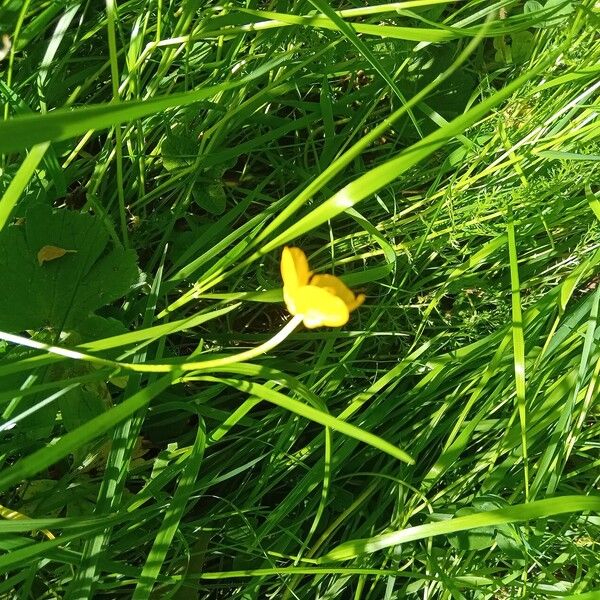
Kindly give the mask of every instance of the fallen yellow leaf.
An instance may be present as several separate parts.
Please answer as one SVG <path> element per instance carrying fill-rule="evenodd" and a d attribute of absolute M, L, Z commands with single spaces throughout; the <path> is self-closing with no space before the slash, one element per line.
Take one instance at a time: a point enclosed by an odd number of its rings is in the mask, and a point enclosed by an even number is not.
<path fill-rule="evenodd" d="M 55 246 L 50 245 L 46 245 L 41 248 L 37 254 L 38 262 L 40 266 L 45 262 L 54 260 L 60 258 L 68 253 L 76 253 L 76 250 L 69 250 L 65 249 Z"/>

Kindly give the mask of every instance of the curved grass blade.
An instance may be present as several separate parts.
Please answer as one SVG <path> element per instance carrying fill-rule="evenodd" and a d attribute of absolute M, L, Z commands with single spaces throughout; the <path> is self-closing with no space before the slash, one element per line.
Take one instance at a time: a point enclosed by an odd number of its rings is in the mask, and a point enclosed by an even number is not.
<path fill-rule="evenodd" d="M 320 564 L 333 561 L 348 560 L 364 554 L 370 554 L 380 550 L 412 541 L 479 528 L 544 518 L 567 513 L 589 511 L 600 512 L 600 496 L 577 496 L 573 495 L 547 499 L 512 506 L 496 510 L 482 512 L 438 522 L 425 524 L 364 539 L 346 542 L 336 547 L 319 559 Z"/>
<path fill-rule="evenodd" d="M 219 378 L 207 376 L 197 378 L 215 382 L 221 382 L 231 386 L 241 391 L 261 398 L 284 409 L 299 415 L 345 435 L 360 441 L 409 464 L 414 464 L 414 459 L 403 450 L 375 435 L 325 412 L 293 399 L 260 384 L 233 378 Z"/>

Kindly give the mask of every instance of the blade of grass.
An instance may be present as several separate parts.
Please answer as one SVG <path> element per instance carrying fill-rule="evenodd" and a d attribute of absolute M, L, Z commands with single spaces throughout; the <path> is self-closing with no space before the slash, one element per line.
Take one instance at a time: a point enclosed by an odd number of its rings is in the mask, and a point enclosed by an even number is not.
<path fill-rule="evenodd" d="M 0 200 L 0 231 L 5 227 L 16 204 L 29 183 L 49 146 L 49 143 L 41 143 L 33 146 L 22 163 Z"/>
<path fill-rule="evenodd" d="M 525 346 L 521 300 L 519 272 L 514 221 L 510 205 L 507 224 L 508 245 L 511 285 L 512 324 L 514 371 L 517 405 L 521 428 L 522 454 L 524 469 L 524 485 L 526 500 L 529 500 L 529 474 L 527 440 L 527 410 L 525 360 Z"/>
<path fill-rule="evenodd" d="M 159 574 L 190 497 L 194 489 L 199 470 L 203 460 L 206 438 L 203 422 L 198 427 L 195 441 L 189 452 L 179 483 L 174 493 L 168 509 L 165 513 L 163 520 L 147 558 L 132 596 L 133 600 L 140 600 L 148 598 Z"/>
<path fill-rule="evenodd" d="M 339 419 L 334 416 L 300 402 L 268 388 L 263 385 L 239 379 L 227 378 L 216 378 L 208 376 L 197 378 L 215 382 L 222 382 L 242 391 L 261 398 L 284 409 L 322 425 L 373 447 L 399 460 L 414 465 L 414 459 L 404 451 L 392 444 L 373 434 Z"/>
<path fill-rule="evenodd" d="M 63 140 L 83 134 L 90 130 L 100 130 L 138 119 L 145 116 L 161 112 L 170 108 L 186 106 L 211 97 L 218 93 L 243 86 L 267 73 L 277 66 L 285 62 L 287 54 L 266 63 L 248 75 L 236 81 L 204 87 L 187 92 L 156 97 L 146 100 L 124 102 L 117 104 L 107 104 L 91 105 L 75 109 L 59 109 L 43 115 L 19 116 L 0 123 L 0 153 L 15 152 L 43 142 Z"/>
<path fill-rule="evenodd" d="M 116 425 L 149 403 L 159 394 L 171 385 L 174 375 L 169 374 L 135 394 L 120 404 L 91 420 L 87 423 L 66 434 L 52 444 L 34 452 L 3 471 L 0 475 L 0 490 L 4 491 L 11 486 L 31 477 L 65 457 L 75 450 L 104 434 Z"/>
<path fill-rule="evenodd" d="M 495 510 L 480 512 L 466 516 L 457 517 L 439 522 L 429 523 L 360 540 L 355 540 L 341 544 L 327 553 L 318 560 L 319 564 L 336 561 L 348 560 L 364 554 L 369 554 L 387 548 L 431 537 L 475 529 L 482 527 L 487 527 L 551 517 L 572 512 L 600 511 L 600 496 L 580 496 L 572 495 L 540 500 Z"/>

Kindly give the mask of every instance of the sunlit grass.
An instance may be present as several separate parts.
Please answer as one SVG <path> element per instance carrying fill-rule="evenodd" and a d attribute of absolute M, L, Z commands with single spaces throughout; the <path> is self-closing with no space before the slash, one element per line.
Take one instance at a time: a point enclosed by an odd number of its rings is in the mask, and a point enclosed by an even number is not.
<path fill-rule="evenodd" d="M 95 214 L 114 246 L 135 249 L 142 274 L 125 299 L 100 308 L 94 326 L 61 334 L 53 328 L 0 331 L 1 460 L 0 597 L 21 598 L 278 598 L 575 598 L 600 589 L 598 565 L 598 440 L 600 215 L 599 168 L 600 13 L 594 2 L 442 2 L 429 0 L 367 5 L 312 2 L 242 4 L 127 0 L 103 3 L 5 2 L 0 11 L 0 33 L 10 34 L 10 49 L 0 64 L 0 90 L 6 117 L 0 124 L 0 229 L 26 226 L 27 208 L 35 203 Z M 334 273 L 366 300 L 341 328 L 306 329 L 290 321 L 283 299 L 279 265 L 285 244 L 303 248 L 315 273 Z M 23 305 L 36 305 L 24 289 Z"/>

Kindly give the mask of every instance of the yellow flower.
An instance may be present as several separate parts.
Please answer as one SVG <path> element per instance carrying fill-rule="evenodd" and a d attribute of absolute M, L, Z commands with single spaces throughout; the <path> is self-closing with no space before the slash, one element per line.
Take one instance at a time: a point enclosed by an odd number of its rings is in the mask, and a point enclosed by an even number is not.
<path fill-rule="evenodd" d="M 290 313 L 295 316 L 300 315 L 306 328 L 314 328 L 322 326 L 339 327 L 347 323 L 350 313 L 361 305 L 365 299 L 364 294 L 355 295 L 339 278 L 329 274 L 313 275 L 310 270 L 306 256 L 301 249 L 293 247 L 284 247 L 281 262 L 281 273 L 283 281 L 283 292 L 286 305 Z"/>

